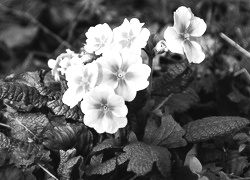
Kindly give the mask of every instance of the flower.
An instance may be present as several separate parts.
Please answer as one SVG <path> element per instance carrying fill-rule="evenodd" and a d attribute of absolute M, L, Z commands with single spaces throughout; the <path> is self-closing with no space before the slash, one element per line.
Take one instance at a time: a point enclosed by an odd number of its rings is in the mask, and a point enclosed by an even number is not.
<path fill-rule="evenodd" d="M 113 33 L 111 29 L 108 24 L 104 23 L 105 24 L 99 24 L 94 27 L 90 27 L 86 34 L 85 34 L 87 38 L 86 43 L 87 43 L 84 47 L 87 52 L 91 53 L 95 52 L 96 55 L 100 55 L 101 54 L 108 48 L 111 43 L 113 39 Z"/>
<path fill-rule="evenodd" d="M 86 125 L 93 128 L 99 133 L 103 133 L 105 132 L 113 134 L 114 133 L 120 128 L 124 128 L 127 124 L 127 120 L 126 116 L 128 112 L 128 110 L 122 97 L 118 95 L 116 95 L 112 87 L 104 85 L 100 85 L 91 90 L 83 101 L 82 100 L 81 107 L 82 111 L 85 115 L 84 116 L 84 121 L 85 125 Z"/>
<path fill-rule="evenodd" d="M 98 58 L 97 60 L 100 64 L 102 68 L 103 75 L 102 79 L 101 84 L 109 85 L 114 89 L 117 94 L 123 97 L 125 101 L 132 101 L 135 97 L 137 91 L 144 89 L 149 85 L 148 78 L 150 74 L 151 70 L 148 65 L 142 63 L 142 59 L 139 55 L 122 52 L 114 51 L 103 53 L 103 57 Z"/>
<path fill-rule="evenodd" d="M 66 71 L 66 77 L 68 88 L 64 94 L 62 99 L 63 103 L 67 105 L 71 108 L 73 107 L 80 101 L 84 98 L 87 92 L 91 89 L 95 87 L 97 81 L 98 75 L 98 66 L 95 61 L 86 65 L 74 65 L 69 67 Z"/>
<path fill-rule="evenodd" d="M 56 81 L 59 81 L 60 79 L 60 71 L 63 76 L 65 73 L 67 68 L 72 65 L 79 65 L 83 63 L 84 61 L 88 61 L 86 60 L 92 57 L 88 56 L 84 56 L 86 57 L 80 56 L 69 49 L 67 49 L 65 53 L 60 54 L 56 59 L 57 60 L 51 59 L 48 61 L 48 65 L 52 70 L 52 74 L 55 78 Z"/>
<path fill-rule="evenodd" d="M 140 53 L 141 48 L 143 48 L 145 47 L 150 35 L 150 31 L 146 28 L 142 28 L 142 26 L 145 24 L 140 22 L 137 18 L 132 18 L 130 21 L 130 22 L 125 18 L 123 23 L 118 27 L 114 28 L 113 33 L 114 31 L 114 43 L 116 47 L 118 47 L 119 50 L 123 49 L 127 50 L 131 50 L 136 51 Z"/>
<path fill-rule="evenodd" d="M 176 53 L 184 54 L 185 51 L 185 53 L 189 62 L 197 63 L 201 63 L 204 60 L 205 56 L 200 45 L 196 42 L 196 38 L 201 36 L 205 33 L 206 29 L 206 24 L 203 20 L 199 18 L 194 16 L 190 9 L 182 6 L 175 11 L 174 16 L 174 25 L 173 27 L 169 27 L 165 30 L 164 35 L 164 37 L 166 41 L 168 49 L 173 52 Z"/>

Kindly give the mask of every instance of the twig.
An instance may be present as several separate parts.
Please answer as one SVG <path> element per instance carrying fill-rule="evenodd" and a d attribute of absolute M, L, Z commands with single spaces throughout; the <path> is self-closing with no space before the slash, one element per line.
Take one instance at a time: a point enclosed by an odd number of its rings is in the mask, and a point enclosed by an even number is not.
<path fill-rule="evenodd" d="M 12 129 L 11 126 L 8 125 L 3 123 L 0 123 L 0 126 L 6 127 L 7 128 Z"/>
<path fill-rule="evenodd" d="M 172 93 L 162 101 L 152 112 L 155 112 L 156 113 L 168 100 L 172 97 L 173 93 Z"/>
<path fill-rule="evenodd" d="M 34 24 L 36 25 L 46 33 L 48 34 L 56 40 L 61 44 L 62 44 L 68 48 L 72 47 L 71 46 L 69 43 L 62 39 L 62 38 L 51 31 L 45 26 L 41 23 L 35 18 L 31 15 L 29 13 L 13 9 L 7 7 L 0 3 L 0 9 L 6 12 L 9 12 L 19 17 L 21 17 L 25 18 L 29 20 Z"/>
<path fill-rule="evenodd" d="M 36 164 L 48 174 L 56 180 L 58 180 L 58 178 L 57 178 L 44 167 L 40 164 L 38 163 Z"/>
<path fill-rule="evenodd" d="M 249 58 L 250 58 L 250 53 L 234 41 L 223 33 L 221 33 L 219 34 L 221 38 L 228 42 L 230 45 L 234 47 L 244 55 Z"/>

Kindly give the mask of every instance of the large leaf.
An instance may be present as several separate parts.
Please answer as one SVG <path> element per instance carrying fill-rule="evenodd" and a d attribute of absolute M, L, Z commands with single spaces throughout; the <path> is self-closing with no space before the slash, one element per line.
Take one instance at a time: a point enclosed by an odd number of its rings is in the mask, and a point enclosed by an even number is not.
<path fill-rule="evenodd" d="M 58 99 L 50 101 L 47 103 L 47 107 L 49 107 L 55 115 L 63 115 L 67 118 L 73 119 L 77 121 L 83 121 L 83 114 L 79 107 L 77 106 L 74 107 L 70 109 L 70 107 L 63 103 L 61 97 Z"/>
<path fill-rule="evenodd" d="M 189 86 L 186 90 L 180 93 L 173 94 L 171 97 L 164 97 L 166 98 L 160 97 L 154 97 L 155 101 L 155 106 L 162 106 L 165 110 L 167 112 L 171 114 L 178 112 L 176 113 L 184 112 L 194 105 L 198 103 L 200 99 L 196 92 L 191 88 Z"/>
<path fill-rule="evenodd" d="M 184 136 L 185 132 L 179 124 L 175 121 L 171 115 L 166 114 L 162 116 L 160 122 L 161 120 L 159 127 L 156 121 L 158 117 L 154 115 L 151 115 L 149 119 L 148 117 L 147 125 L 145 130 L 145 134 L 143 140 L 144 142 L 148 144 L 159 145 L 163 146 L 167 148 L 174 148 L 184 146 L 187 144 L 186 140 L 181 137 Z"/>
<path fill-rule="evenodd" d="M 190 122 L 183 127 L 186 131 L 185 137 L 188 142 L 194 142 L 203 141 L 214 138 L 218 136 L 222 136 L 238 130 L 244 127 L 249 124 L 249 120 L 245 118 L 235 116 L 223 116 L 219 117 L 208 117 L 198 120 Z"/>
<path fill-rule="evenodd" d="M 70 149 L 66 151 L 60 150 L 60 163 L 58 168 L 57 171 L 60 177 L 60 180 L 67 180 L 76 179 L 80 179 L 83 172 L 82 171 L 80 168 L 83 162 L 83 157 L 79 156 L 76 157 L 76 150 L 74 149 Z M 74 172 L 73 174 L 73 170 L 75 170 Z"/>
<path fill-rule="evenodd" d="M 24 84 L 13 82 L 1 82 L 0 85 L 0 99 L 7 100 L 9 101 L 9 105 L 17 109 L 24 109 L 24 110 L 29 109 L 31 109 L 26 106 L 43 107 L 47 102 L 49 97 L 40 95 L 37 89 Z"/>
<path fill-rule="evenodd" d="M 38 139 L 42 137 L 45 130 L 49 125 L 49 121 L 45 114 L 39 113 L 20 113 L 6 112 L 5 115 L 8 120 L 7 123 L 12 129 L 11 130 L 11 134 L 12 138 L 13 138 L 28 142 L 31 139 Z"/>
<path fill-rule="evenodd" d="M 57 152 L 62 149 L 62 150 L 66 150 L 75 147 L 77 151 L 81 152 L 83 154 L 87 153 L 92 147 L 93 141 L 93 136 L 92 134 L 84 124 L 80 123 L 60 123 L 62 124 L 58 124 L 54 125 L 47 130 L 43 135 L 44 139 L 43 140 L 43 144 L 49 149 Z"/>
<path fill-rule="evenodd" d="M 153 165 L 155 162 L 157 166 L 162 175 L 166 178 L 170 176 L 171 168 L 171 155 L 169 151 L 166 148 L 158 146 L 152 145 L 148 145 L 142 142 L 135 142 L 125 146 L 123 150 L 125 151 L 129 160 L 129 163 L 127 169 L 128 171 L 132 171 L 138 175 L 141 176 L 145 175 L 151 171 L 153 167 Z"/>
<path fill-rule="evenodd" d="M 186 88 L 193 79 L 192 75 L 192 71 L 185 61 L 182 63 L 170 64 L 166 72 L 161 76 L 153 80 L 152 89 L 152 95 L 161 96 L 167 96 L 172 93 L 176 93 L 180 92 Z"/>

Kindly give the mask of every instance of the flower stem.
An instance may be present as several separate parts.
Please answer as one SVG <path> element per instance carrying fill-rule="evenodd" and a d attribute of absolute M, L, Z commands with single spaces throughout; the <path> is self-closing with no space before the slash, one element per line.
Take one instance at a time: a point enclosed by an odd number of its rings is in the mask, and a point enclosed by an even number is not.
<path fill-rule="evenodd" d="M 151 99 L 152 86 L 153 76 L 153 59 L 154 57 L 149 55 L 148 53 L 148 59 L 149 57 L 148 64 L 151 69 L 151 71 L 149 79 L 149 84 L 148 89 L 149 95 L 149 99 Z"/>

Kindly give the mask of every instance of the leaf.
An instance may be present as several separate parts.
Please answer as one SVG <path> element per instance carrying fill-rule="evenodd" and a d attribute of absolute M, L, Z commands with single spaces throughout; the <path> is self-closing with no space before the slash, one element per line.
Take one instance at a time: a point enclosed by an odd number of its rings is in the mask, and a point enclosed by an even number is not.
<path fill-rule="evenodd" d="M 107 138 L 109 139 L 106 139 L 94 147 L 92 151 L 95 152 L 100 152 L 100 151 L 115 147 L 119 147 L 119 143 L 117 139 L 111 138 Z"/>
<path fill-rule="evenodd" d="M 58 99 L 50 101 L 47 103 L 47 107 L 50 108 L 55 115 L 63 115 L 67 118 L 69 118 L 78 121 L 82 122 L 83 120 L 83 114 L 79 107 L 77 106 L 74 107 L 70 109 L 70 107 L 63 103 L 61 97 Z"/>
<path fill-rule="evenodd" d="M 157 96 L 163 96 L 167 97 L 168 96 L 172 93 L 177 93 L 183 91 L 189 84 L 193 79 L 192 74 L 192 70 L 187 66 L 186 62 L 182 62 L 184 63 L 178 63 L 169 65 L 168 69 L 167 70 L 163 75 L 159 77 L 154 79 L 152 85 L 152 93 L 150 94 Z"/>
<path fill-rule="evenodd" d="M 66 124 L 58 124 L 54 126 L 53 126 L 46 131 L 43 136 L 43 144 L 49 149 L 53 151 L 66 150 L 75 147 L 77 151 L 81 152 L 83 154 L 87 153 L 92 147 L 93 140 L 93 136 L 92 134 L 84 124 L 80 123 L 68 123 Z"/>
<path fill-rule="evenodd" d="M 123 149 L 126 153 L 129 160 L 129 165 L 128 163 L 127 171 L 132 171 L 137 174 L 135 175 L 141 176 L 145 175 L 151 171 L 155 162 L 159 170 L 164 177 L 169 177 L 171 170 L 171 163 L 170 158 L 171 160 L 171 155 L 169 151 L 165 148 L 160 146 L 148 145 L 142 142 L 135 142 L 137 143 L 132 143 L 124 147 L 124 149 Z"/>
<path fill-rule="evenodd" d="M 31 173 L 33 172 L 27 171 L 23 171 L 23 170 L 18 168 L 13 165 L 7 165 L 9 166 L 4 166 L 0 167 L 0 179 L 5 180 L 36 180 L 35 176 Z"/>
<path fill-rule="evenodd" d="M 199 96 L 197 94 L 192 88 L 188 87 L 186 90 L 180 93 L 173 94 L 164 104 L 163 106 L 166 112 L 167 112 L 170 114 L 184 112 L 194 105 L 198 103 L 200 100 Z M 159 97 L 157 98 L 156 96 L 156 102 L 157 100 L 159 101 L 155 103 L 157 104 L 156 105 L 162 102 L 165 98 Z"/>
<path fill-rule="evenodd" d="M 66 151 L 60 150 L 60 163 L 58 168 L 57 171 L 60 178 L 60 180 L 67 180 L 76 179 L 80 179 L 81 177 L 82 170 L 80 170 L 80 166 L 82 166 L 83 162 L 83 157 L 79 156 L 75 157 L 76 155 L 76 150 L 74 149 L 70 149 Z M 73 175 L 73 170 L 75 170 L 74 173 Z"/>
<path fill-rule="evenodd" d="M 184 136 L 185 132 L 179 124 L 175 121 L 171 115 L 166 114 L 161 117 L 161 123 L 159 127 L 154 119 L 154 116 L 149 117 L 147 123 L 147 125 L 145 129 L 145 134 L 143 140 L 144 143 L 150 144 L 163 146 L 167 148 L 174 148 L 184 146 L 187 144 L 186 140 L 181 137 Z"/>
<path fill-rule="evenodd" d="M 239 156 L 227 161 L 225 165 L 224 170 L 226 173 L 233 174 L 239 176 L 241 176 L 243 174 L 243 170 L 250 165 L 249 164 L 249 163 L 246 156 Z"/>
<path fill-rule="evenodd" d="M 126 153 L 122 153 L 117 156 L 110 159 L 106 161 L 96 165 L 90 165 L 85 169 L 86 173 L 88 176 L 93 175 L 103 175 L 111 172 L 115 170 L 116 167 L 122 164 L 128 160 L 127 154 Z"/>
<path fill-rule="evenodd" d="M 10 106 L 15 108 L 16 109 L 20 108 L 21 109 L 27 109 L 27 106 L 32 106 L 40 108 L 46 104 L 48 100 L 48 98 L 49 97 L 40 95 L 36 88 L 23 84 L 14 82 L 4 82 L 0 83 L 0 99 L 5 100 L 9 100 L 10 103 L 9 104 Z"/>
<path fill-rule="evenodd" d="M 45 130 L 49 125 L 49 121 L 45 114 L 39 113 L 20 113 L 6 112 L 5 115 L 8 120 L 7 123 L 12 129 L 11 130 L 11 134 L 12 138 L 18 139 L 23 141 L 28 142 L 30 138 L 31 139 L 38 139 L 42 137 Z"/>
<path fill-rule="evenodd" d="M 10 146 L 10 139 L 4 134 L 0 132 L 0 149 L 3 149 L 11 147 Z"/>
<path fill-rule="evenodd" d="M 249 124 L 249 120 L 245 118 L 235 116 L 223 116 L 219 117 L 213 116 L 215 117 L 208 117 L 198 120 L 190 122 L 183 127 L 186 131 L 185 137 L 188 142 L 192 142 L 205 141 L 214 138 L 218 136 L 222 136 L 238 130 L 244 127 Z"/>
<path fill-rule="evenodd" d="M 12 149 L 11 147 L 12 158 L 15 163 L 16 166 L 22 168 L 20 167 L 25 167 L 27 168 L 39 162 L 45 163 L 45 164 L 50 162 L 51 161 L 50 156 L 49 158 L 50 153 L 47 149 L 46 151 L 43 146 L 39 144 L 33 143 L 29 143 L 17 140 L 16 140 L 12 142 Z"/>

